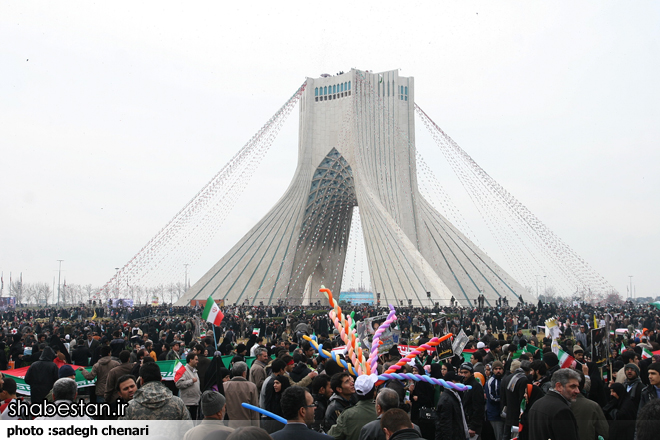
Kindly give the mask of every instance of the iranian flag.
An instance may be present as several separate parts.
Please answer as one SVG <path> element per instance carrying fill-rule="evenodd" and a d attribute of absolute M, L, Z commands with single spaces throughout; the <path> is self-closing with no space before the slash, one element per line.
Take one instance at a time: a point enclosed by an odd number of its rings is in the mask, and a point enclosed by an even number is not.
<path fill-rule="evenodd" d="M 560 349 L 558 351 L 558 355 L 560 368 L 568 368 L 575 360 L 574 358 L 567 353 Z"/>
<path fill-rule="evenodd" d="M 619 354 L 620 355 L 622 355 L 625 350 L 625 347 L 623 343 L 622 343 L 620 347 Z"/>
<path fill-rule="evenodd" d="M 175 373 L 174 378 L 174 382 L 176 382 L 182 377 L 185 372 L 185 365 L 184 365 L 179 361 L 178 360 L 176 364 L 173 369 Z"/>
<path fill-rule="evenodd" d="M 642 354 L 642 359 L 646 359 L 651 358 L 653 357 L 653 353 L 645 347 L 643 347 Z"/>
<path fill-rule="evenodd" d="M 252 334 L 258 336 L 259 336 L 260 332 L 260 328 L 253 328 Z"/>
<path fill-rule="evenodd" d="M 206 303 L 205 308 L 202 314 L 202 318 L 206 321 L 211 323 L 214 325 L 220 325 L 224 317 L 224 315 L 218 306 L 215 302 L 210 296 Z"/>

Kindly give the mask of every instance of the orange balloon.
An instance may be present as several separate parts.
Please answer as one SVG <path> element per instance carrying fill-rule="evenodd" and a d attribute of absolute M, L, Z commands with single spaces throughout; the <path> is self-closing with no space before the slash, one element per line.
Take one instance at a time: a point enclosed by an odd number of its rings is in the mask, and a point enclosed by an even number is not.
<path fill-rule="evenodd" d="M 486 385 L 485 384 L 485 378 L 483 374 L 479 372 L 475 372 L 474 375 L 474 377 L 478 379 L 482 386 Z"/>

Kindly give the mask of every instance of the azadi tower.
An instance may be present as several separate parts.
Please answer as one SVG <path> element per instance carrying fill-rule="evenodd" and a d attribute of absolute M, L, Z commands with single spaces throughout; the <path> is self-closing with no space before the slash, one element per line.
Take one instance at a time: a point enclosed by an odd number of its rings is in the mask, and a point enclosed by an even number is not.
<path fill-rule="evenodd" d="M 461 305 L 474 305 L 475 299 L 483 293 L 487 304 L 494 305 L 498 298 L 506 298 L 512 305 L 522 298 L 526 302 L 535 300 L 525 289 L 433 208 L 419 193 L 416 173 L 414 78 L 399 76 L 397 70 L 377 73 L 352 70 L 346 73 L 307 80 L 300 102 L 298 162 L 294 177 L 285 193 L 272 209 L 178 301 L 178 305 L 189 304 L 192 299 L 225 299 L 225 304 L 305 304 L 328 301 L 317 291 L 322 284 L 338 294 L 342 279 L 353 209 L 359 207 L 373 291 L 382 304 L 428 306 L 434 303 L 448 305 L 452 297 Z"/>

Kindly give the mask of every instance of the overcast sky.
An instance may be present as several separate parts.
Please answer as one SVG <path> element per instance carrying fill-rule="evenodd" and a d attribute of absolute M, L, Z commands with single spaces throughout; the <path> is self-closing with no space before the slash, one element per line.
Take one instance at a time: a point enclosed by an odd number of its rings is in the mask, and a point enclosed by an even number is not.
<path fill-rule="evenodd" d="M 416 102 L 486 170 L 624 295 L 631 274 L 638 296 L 659 295 L 660 153 L 660 5 L 656 2 L 427 2 L 421 7 L 398 2 L 259 2 L 244 6 L 227 2 L 187 5 L 162 2 L 3 2 L 0 7 L 0 264 L 5 282 L 22 271 L 24 282 L 53 282 L 59 258 L 68 283 L 103 285 L 241 148 L 307 78 L 354 68 L 378 71 L 401 69 L 400 75 L 415 77 Z M 189 270 L 193 283 L 269 210 L 286 188 L 294 172 L 297 150 L 297 108 L 207 252 Z M 442 158 L 429 147 L 419 145 L 431 166 Z"/>

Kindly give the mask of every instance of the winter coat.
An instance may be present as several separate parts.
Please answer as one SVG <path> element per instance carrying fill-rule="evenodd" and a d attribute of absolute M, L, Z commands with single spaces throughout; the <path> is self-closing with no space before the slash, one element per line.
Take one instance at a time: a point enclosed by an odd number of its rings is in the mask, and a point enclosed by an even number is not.
<path fill-rule="evenodd" d="M 535 402 L 529 411 L 529 422 L 526 428 L 530 439 L 557 440 L 578 440 L 579 438 L 577 422 L 574 415 L 570 409 L 568 401 L 558 393 L 554 391 L 550 391 L 547 395 Z"/>
<path fill-rule="evenodd" d="M 494 421 L 501 422 L 502 420 L 500 416 L 502 410 L 501 405 L 500 390 L 501 380 L 491 376 L 486 383 L 484 388 L 486 397 L 486 419 L 489 421 Z"/>
<path fill-rule="evenodd" d="M 476 434 L 481 435 L 481 431 L 485 418 L 484 414 L 485 410 L 485 404 L 484 391 L 479 381 L 473 378 L 466 384 L 472 386 L 472 389 L 468 390 L 463 393 L 462 402 L 468 428 L 476 432 Z"/>
<path fill-rule="evenodd" d="M 226 401 L 227 414 L 229 418 L 229 427 L 236 428 L 246 426 L 259 426 L 259 413 L 240 406 L 243 402 L 258 406 L 259 394 L 257 391 L 256 385 L 248 381 L 242 377 L 235 377 L 223 384 Z"/>
<path fill-rule="evenodd" d="M 368 423 L 361 428 L 360 433 L 359 440 L 387 440 L 384 432 L 380 426 L 380 418 L 382 417 L 382 413 L 377 419 L 373 421 Z M 413 428 L 417 433 L 416 438 L 421 437 L 421 431 L 419 426 L 413 423 Z"/>
<path fill-rule="evenodd" d="M 118 398 L 119 397 L 116 388 L 118 379 L 124 375 L 131 374 L 135 363 L 131 362 L 127 362 L 113 368 L 108 372 L 106 379 L 106 384 L 104 398 L 107 403 Z"/>
<path fill-rule="evenodd" d="M 658 398 L 657 393 L 655 386 L 651 385 L 647 385 L 641 392 L 641 396 L 638 410 L 641 410 L 642 407 L 651 401 Z"/>
<path fill-rule="evenodd" d="M 200 384 L 198 375 L 196 370 L 186 365 L 185 370 L 183 374 L 176 383 L 176 386 L 179 390 L 181 398 L 186 406 L 194 406 L 199 405 L 201 397 Z M 198 379 L 195 381 L 192 379 Z"/>
<path fill-rule="evenodd" d="M 590 400 L 581 394 L 578 394 L 576 401 L 572 403 L 570 408 L 576 418 L 580 439 L 595 439 L 599 435 L 603 436 L 604 440 L 608 440 L 609 436 L 609 426 L 601 408 L 596 402 Z"/>
<path fill-rule="evenodd" d="M 371 400 L 360 400 L 356 405 L 346 409 L 339 416 L 335 425 L 331 427 L 327 434 L 333 437 L 337 440 L 358 440 L 360 435 L 360 431 L 364 425 L 377 419 L 375 407 Z"/>
<path fill-rule="evenodd" d="M 92 380 L 96 377 L 96 395 L 99 396 L 104 397 L 106 389 L 107 377 L 110 371 L 121 364 L 118 361 L 112 360 L 110 356 L 106 356 L 99 359 L 99 361 L 93 366 L 91 371 L 81 370 L 82 375 L 88 380 Z"/>
<path fill-rule="evenodd" d="M 249 380 L 257 386 L 257 390 L 260 392 L 267 376 L 266 373 L 266 368 L 265 370 L 266 365 L 261 361 L 255 360 L 252 365 L 250 369 L 250 378 Z"/>
<path fill-rule="evenodd" d="M 404 429 L 397 431 L 391 435 L 390 440 L 422 440 L 419 432 L 412 428 Z"/>
<path fill-rule="evenodd" d="M 314 422 L 312 425 L 312 429 L 319 431 L 321 430 L 325 416 L 328 404 L 328 398 L 324 395 L 317 394 L 313 394 L 314 403 L 316 406 L 314 410 L 315 418 Z"/>
<path fill-rule="evenodd" d="M 355 397 L 353 396 L 350 401 L 335 393 L 330 397 L 328 406 L 326 410 L 323 426 L 323 428 L 326 432 L 336 423 L 339 416 L 345 409 L 353 405 Z"/>
<path fill-rule="evenodd" d="M 460 400 L 454 392 L 447 390 L 441 393 L 436 412 L 435 429 L 435 440 L 466 440 L 466 434 L 463 422 L 462 407 Z"/>
<path fill-rule="evenodd" d="M 39 403 L 43 401 L 52 388 L 54 384 L 59 378 L 58 374 L 59 370 L 57 366 L 53 361 L 56 355 L 52 348 L 46 347 L 42 353 L 38 361 L 34 362 L 28 369 L 26 374 L 24 380 L 30 387 L 31 403 Z"/>
<path fill-rule="evenodd" d="M 603 409 L 609 425 L 609 438 L 612 440 L 633 440 L 634 438 L 636 420 L 635 419 L 636 408 L 634 402 L 625 394 L 619 398 L 613 398 Z"/>
<path fill-rule="evenodd" d="M 161 382 L 149 382 L 136 391 L 126 410 L 125 414 L 118 420 L 190 420 L 191 418 L 186 406 L 180 398 L 172 395 L 171 391 L 164 386 Z"/>

